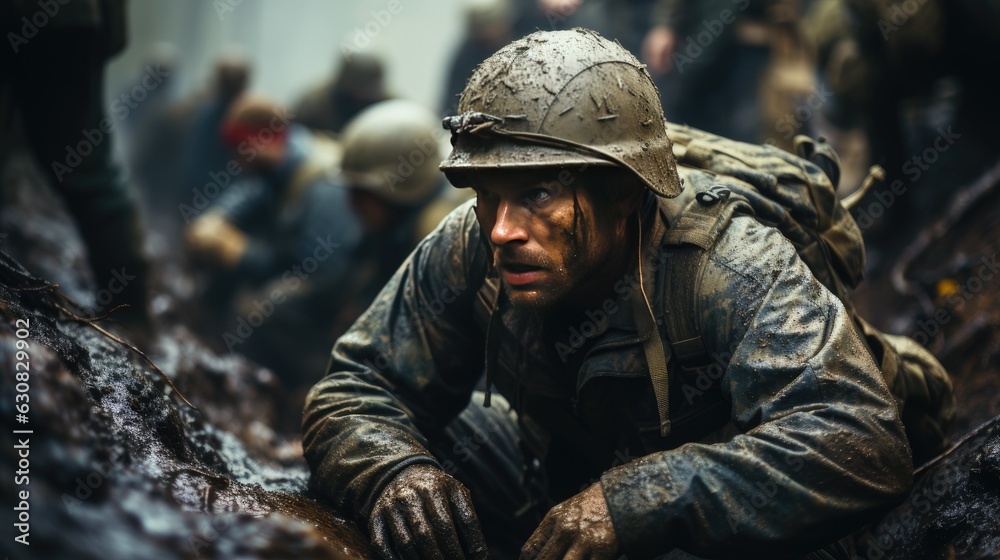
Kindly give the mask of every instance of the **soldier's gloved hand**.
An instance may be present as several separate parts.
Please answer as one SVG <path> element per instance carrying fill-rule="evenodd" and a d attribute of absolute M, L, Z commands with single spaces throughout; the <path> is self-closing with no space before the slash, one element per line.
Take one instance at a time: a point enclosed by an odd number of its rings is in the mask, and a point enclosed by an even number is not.
<path fill-rule="evenodd" d="M 434 466 L 422 464 L 408 467 L 399 473 L 386 487 L 376 502 L 369 524 L 373 546 L 387 559 L 487 559 L 487 547 L 468 489 L 454 478 Z"/>
<path fill-rule="evenodd" d="M 600 483 L 595 483 L 580 493 L 552 508 L 521 550 L 521 560 L 551 560 L 556 559 L 579 560 L 583 559 L 598 560 L 612 560 L 620 556 L 620 544 L 613 526 Z"/>
<path fill-rule="evenodd" d="M 185 230 L 185 240 L 188 250 L 196 257 L 215 262 L 229 268 L 235 267 L 246 252 L 249 241 L 247 235 L 232 224 L 221 215 L 209 213 L 198 218 Z"/>

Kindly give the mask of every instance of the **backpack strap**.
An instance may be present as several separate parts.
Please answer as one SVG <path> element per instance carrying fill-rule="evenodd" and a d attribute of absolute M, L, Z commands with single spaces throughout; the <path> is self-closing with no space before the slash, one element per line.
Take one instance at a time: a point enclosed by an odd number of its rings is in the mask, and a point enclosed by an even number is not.
<path fill-rule="evenodd" d="M 673 221 L 664 238 L 664 244 L 671 263 L 664 286 L 667 311 L 664 316 L 665 332 L 680 366 L 685 373 L 711 364 L 711 357 L 702 337 L 700 328 L 698 298 L 701 281 L 710 251 L 737 211 L 753 213 L 748 201 L 721 184 L 717 184 L 704 191 L 699 192 L 683 208 Z"/>

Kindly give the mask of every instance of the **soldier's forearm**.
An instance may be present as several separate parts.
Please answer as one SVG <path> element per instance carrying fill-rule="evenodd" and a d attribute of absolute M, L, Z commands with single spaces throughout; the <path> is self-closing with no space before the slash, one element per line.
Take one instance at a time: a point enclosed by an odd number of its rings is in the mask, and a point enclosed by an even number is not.
<path fill-rule="evenodd" d="M 313 473 L 312 486 L 344 510 L 353 512 L 363 518 L 368 516 L 381 489 L 405 467 L 415 464 L 429 464 L 440 466 L 427 447 L 427 442 L 413 424 L 405 407 L 386 389 L 369 382 L 354 374 L 333 373 L 316 385 L 309 394 L 303 417 L 303 451 Z"/>
<path fill-rule="evenodd" d="M 614 524 L 626 553 L 638 557 L 666 553 L 676 546 L 694 554 L 710 556 L 741 550 L 754 550 L 761 554 L 812 550 L 859 528 L 905 493 L 910 479 L 910 461 L 904 438 L 860 408 L 848 411 L 801 411 L 720 445 L 690 444 L 678 449 L 650 455 L 606 472 L 601 481 Z M 858 414 L 857 423 L 869 425 L 863 430 L 844 431 L 844 425 L 857 425 L 840 416 L 845 412 Z M 838 442 L 817 434 L 844 434 Z"/>

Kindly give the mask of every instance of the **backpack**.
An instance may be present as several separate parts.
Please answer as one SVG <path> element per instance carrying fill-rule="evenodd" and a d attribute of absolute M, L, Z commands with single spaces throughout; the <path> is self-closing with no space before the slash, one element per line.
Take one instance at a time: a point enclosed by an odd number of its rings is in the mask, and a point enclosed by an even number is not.
<path fill-rule="evenodd" d="M 849 212 L 836 198 L 835 183 L 839 177 L 839 162 L 834 152 L 822 140 L 818 147 L 805 137 L 796 138 L 800 152 L 818 163 L 798 157 L 774 146 L 749 144 L 731 140 L 686 126 L 670 125 L 668 131 L 685 185 L 683 192 L 670 205 L 673 210 L 665 241 L 677 267 L 692 273 L 673 275 L 677 280 L 669 283 L 671 301 L 692 301 L 709 251 L 734 215 L 741 212 L 754 215 L 759 222 L 776 228 L 789 240 L 815 277 L 844 303 L 853 316 L 850 292 L 864 277 L 865 253 L 862 232 Z M 708 364 L 708 353 L 701 343 L 698 321 L 692 305 L 667 314 L 666 325 L 668 337 L 682 367 L 689 370 Z M 708 173 L 685 173 L 685 168 L 700 170 Z"/>
<path fill-rule="evenodd" d="M 836 197 L 836 185 L 839 180 L 839 160 L 828 144 L 801 136 L 794 141 L 800 157 L 773 146 L 738 142 L 686 126 L 670 124 L 667 129 L 685 186 L 681 195 L 664 205 L 670 225 L 663 242 L 675 269 L 666 286 L 667 302 L 694 302 L 710 250 L 735 214 L 750 214 L 763 224 L 775 227 L 789 240 L 815 277 L 844 304 L 861 339 L 868 349 L 895 398 L 916 458 L 927 458 L 944 449 L 955 415 L 954 395 L 948 373 L 928 351 L 906 337 L 884 335 L 861 318 L 855 310 L 849 294 L 864 278 L 865 258 L 863 234 L 846 207 Z M 683 375 L 689 375 L 711 364 L 710 348 L 704 347 L 699 322 L 693 305 L 677 305 L 664 316 L 664 330 Z M 650 348 L 646 351 L 656 395 L 665 395 L 665 364 L 659 364 Z M 883 170 L 874 167 L 855 199 L 884 177 Z"/>

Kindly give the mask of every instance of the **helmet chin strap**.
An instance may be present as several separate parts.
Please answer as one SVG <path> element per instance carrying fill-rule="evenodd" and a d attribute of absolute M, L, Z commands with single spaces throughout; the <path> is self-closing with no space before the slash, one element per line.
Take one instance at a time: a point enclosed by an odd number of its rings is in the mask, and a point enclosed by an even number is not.
<path fill-rule="evenodd" d="M 657 324 L 656 318 L 645 290 L 642 231 L 643 233 L 641 208 L 637 216 L 638 228 L 638 257 L 639 287 L 642 298 L 633 298 L 633 310 L 637 327 L 640 332 L 646 331 L 646 338 L 643 343 L 643 348 L 653 388 L 660 421 L 660 435 L 665 438 L 671 432 L 671 424 L 669 416 L 669 396 L 667 362 L 662 340 Z"/>

